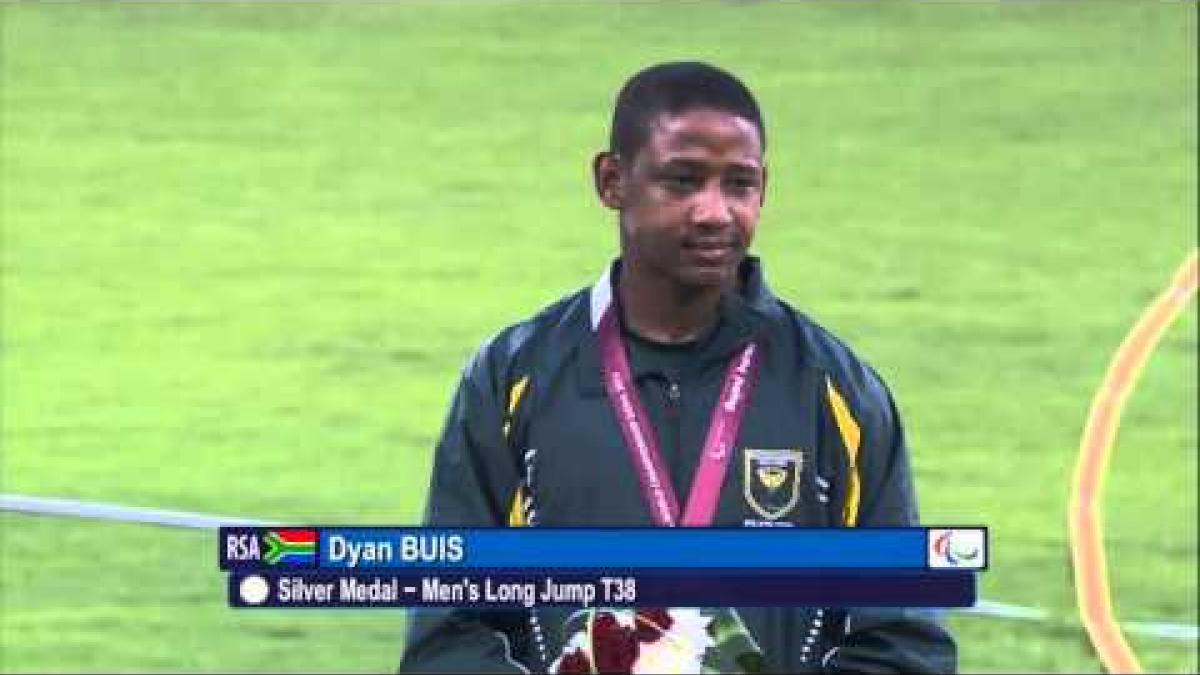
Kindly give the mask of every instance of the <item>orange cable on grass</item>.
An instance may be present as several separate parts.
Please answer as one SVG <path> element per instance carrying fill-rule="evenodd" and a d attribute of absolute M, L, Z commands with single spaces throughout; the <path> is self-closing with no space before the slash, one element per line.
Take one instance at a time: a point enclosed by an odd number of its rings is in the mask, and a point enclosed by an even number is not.
<path fill-rule="evenodd" d="M 1111 602 L 1102 537 L 1103 527 L 1100 505 L 1108 463 L 1124 405 L 1150 355 L 1166 330 L 1196 292 L 1198 280 L 1198 255 L 1194 250 L 1176 272 L 1169 287 L 1152 302 L 1131 329 L 1114 355 L 1100 387 L 1095 394 L 1083 433 L 1074 476 L 1068 521 L 1070 534 L 1077 600 L 1082 621 L 1101 661 L 1110 673 L 1141 673 L 1141 666 L 1116 622 Z"/>

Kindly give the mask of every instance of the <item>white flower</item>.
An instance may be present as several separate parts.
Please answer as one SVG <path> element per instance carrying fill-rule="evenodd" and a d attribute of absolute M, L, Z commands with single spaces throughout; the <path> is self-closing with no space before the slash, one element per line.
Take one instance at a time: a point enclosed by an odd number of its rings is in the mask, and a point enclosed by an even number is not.
<path fill-rule="evenodd" d="M 667 610 L 673 621 L 667 635 L 674 635 L 695 645 L 701 653 L 716 644 L 708 629 L 709 624 L 713 621 L 713 617 L 704 615 L 699 609 L 672 609 Z"/>
<path fill-rule="evenodd" d="M 677 673 L 699 673 L 702 665 L 703 652 L 696 652 L 690 646 L 670 640 L 664 638 L 652 643 L 641 643 L 639 655 L 632 668 L 632 673 L 640 675 L 658 673 L 668 674 Z"/>
<path fill-rule="evenodd" d="M 715 643 L 706 628 L 713 618 L 704 616 L 700 611 L 693 609 L 673 609 L 668 611 L 672 619 L 671 628 L 664 632 L 659 639 L 652 642 L 640 644 L 639 655 L 631 671 L 636 674 L 661 673 L 700 673 L 703 663 L 703 658 L 707 650 Z"/>

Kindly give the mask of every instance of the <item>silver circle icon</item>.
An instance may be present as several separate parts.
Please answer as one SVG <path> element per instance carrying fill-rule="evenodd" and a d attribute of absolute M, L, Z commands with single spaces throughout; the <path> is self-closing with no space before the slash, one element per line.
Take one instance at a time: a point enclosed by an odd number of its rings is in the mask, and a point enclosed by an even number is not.
<path fill-rule="evenodd" d="M 259 605 L 266 601 L 269 595 L 269 587 L 268 583 L 262 576 L 256 575 L 251 575 L 246 577 L 240 582 L 239 591 L 242 599 L 246 604 L 253 605 Z"/>

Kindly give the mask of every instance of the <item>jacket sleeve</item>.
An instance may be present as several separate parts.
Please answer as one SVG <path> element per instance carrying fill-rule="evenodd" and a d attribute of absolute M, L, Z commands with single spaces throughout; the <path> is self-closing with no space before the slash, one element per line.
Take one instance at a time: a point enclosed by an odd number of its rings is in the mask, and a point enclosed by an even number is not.
<path fill-rule="evenodd" d="M 506 524 L 507 506 L 517 486 L 518 473 L 502 434 L 502 385 L 485 346 L 464 372 L 436 448 L 424 520 L 425 526 L 452 527 L 500 527 Z M 490 612 L 462 609 L 411 609 L 400 667 L 400 672 L 530 672 L 513 651 L 523 644 L 524 613 L 518 612 Z"/>
<path fill-rule="evenodd" d="M 936 610 L 900 608 L 857 608 L 844 613 L 839 637 L 825 655 L 822 663 L 825 673 L 952 673 L 957 671 L 957 649 L 953 638 L 943 626 Z M 857 468 L 862 483 L 857 525 L 863 527 L 919 526 L 918 510 L 902 423 L 891 395 L 875 373 L 866 368 L 865 382 L 860 391 L 862 432 Z"/>

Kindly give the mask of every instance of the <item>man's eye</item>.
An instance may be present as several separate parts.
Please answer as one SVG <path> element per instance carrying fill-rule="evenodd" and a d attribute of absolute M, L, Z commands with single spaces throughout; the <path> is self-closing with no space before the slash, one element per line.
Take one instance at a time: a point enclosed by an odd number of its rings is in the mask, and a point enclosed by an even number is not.
<path fill-rule="evenodd" d="M 669 175 L 663 177 L 663 181 L 668 188 L 674 191 L 686 191 L 694 189 L 699 186 L 700 181 L 697 177 L 683 174 Z"/>
<path fill-rule="evenodd" d="M 759 187 L 759 182 L 757 179 L 750 177 L 740 177 L 728 180 L 727 183 L 731 188 L 742 191 L 755 189 Z"/>
<path fill-rule="evenodd" d="M 731 194 L 739 196 L 748 196 L 760 189 L 760 183 L 757 179 L 749 177 L 741 177 L 739 178 L 732 178 L 725 181 L 725 189 Z"/>

